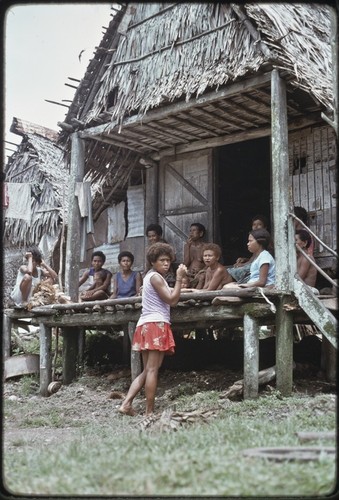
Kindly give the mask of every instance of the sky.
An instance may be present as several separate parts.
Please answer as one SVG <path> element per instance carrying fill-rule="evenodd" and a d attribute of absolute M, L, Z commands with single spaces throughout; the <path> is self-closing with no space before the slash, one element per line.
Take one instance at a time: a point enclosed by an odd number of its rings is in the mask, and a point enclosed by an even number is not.
<path fill-rule="evenodd" d="M 22 138 L 9 132 L 13 117 L 28 121 L 59 131 L 61 130 L 57 125 L 58 121 L 64 121 L 68 108 L 46 102 L 45 99 L 67 104 L 64 100 L 73 100 L 75 89 L 65 85 L 65 83 L 77 86 L 77 82 L 70 81 L 69 77 L 80 80 L 84 75 L 95 48 L 99 45 L 105 31 L 102 27 L 107 27 L 112 18 L 111 3 L 67 3 L 51 4 L 47 3 L 12 5 L 6 12 L 4 23 L 4 54 L 5 58 L 4 71 L 4 140 L 18 144 Z M 5 148 L 16 149 L 13 145 L 5 143 Z M 5 161 L 7 155 L 12 155 L 11 151 L 5 150 Z M 83 50 L 80 60 L 79 55 Z"/>

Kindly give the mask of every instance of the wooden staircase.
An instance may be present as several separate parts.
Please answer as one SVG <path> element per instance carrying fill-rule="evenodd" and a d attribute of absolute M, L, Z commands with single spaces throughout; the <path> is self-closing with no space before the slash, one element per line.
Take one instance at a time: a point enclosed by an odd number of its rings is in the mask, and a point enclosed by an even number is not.
<path fill-rule="evenodd" d="M 312 291 L 298 276 L 294 276 L 294 293 L 298 300 L 300 306 L 325 337 L 326 337 L 335 349 L 337 349 L 337 320 L 333 314 L 332 314 Z"/>

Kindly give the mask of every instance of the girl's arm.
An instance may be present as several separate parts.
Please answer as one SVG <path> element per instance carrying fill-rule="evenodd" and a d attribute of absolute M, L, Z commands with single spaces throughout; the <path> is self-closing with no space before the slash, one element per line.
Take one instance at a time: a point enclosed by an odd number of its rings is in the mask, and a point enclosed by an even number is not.
<path fill-rule="evenodd" d="M 95 289 L 97 290 L 95 291 L 101 290 L 105 291 L 109 289 L 110 289 L 111 281 L 112 277 L 112 273 L 109 271 L 107 271 L 106 276 L 106 277 L 103 284 Z"/>
<path fill-rule="evenodd" d="M 181 291 L 181 278 L 187 274 L 187 269 L 184 264 L 180 264 L 176 272 L 176 280 L 175 285 L 173 289 L 169 289 L 164 281 L 161 276 L 156 274 L 151 277 L 151 283 L 154 288 L 160 297 L 163 301 L 171 306 L 175 306 L 178 303 Z"/>
<path fill-rule="evenodd" d="M 113 291 L 111 295 L 110 294 L 110 298 L 116 298 L 118 293 L 118 292 L 117 275 L 115 274 L 113 278 Z"/>
<path fill-rule="evenodd" d="M 256 282 L 252 282 L 243 284 L 239 284 L 239 286 L 243 288 L 248 287 L 265 287 L 267 280 L 268 273 L 269 269 L 269 265 L 270 264 L 266 263 L 261 265 L 259 274 L 259 278 Z"/>
<path fill-rule="evenodd" d="M 89 270 L 85 271 L 79 281 L 78 287 L 79 285 L 79 288 L 82 284 L 86 282 L 89 276 Z"/>
<path fill-rule="evenodd" d="M 218 290 L 221 284 L 224 277 L 225 273 L 223 266 L 219 266 L 215 271 L 213 275 L 211 280 L 206 288 L 204 287 L 202 291 L 211 291 Z"/>

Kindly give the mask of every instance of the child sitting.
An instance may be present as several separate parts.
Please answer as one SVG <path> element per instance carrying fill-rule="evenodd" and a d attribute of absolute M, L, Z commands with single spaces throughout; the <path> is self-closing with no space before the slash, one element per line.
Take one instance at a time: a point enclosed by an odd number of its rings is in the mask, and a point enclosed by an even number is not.
<path fill-rule="evenodd" d="M 95 271 L 93 279 L 94 281 L 93 285 L 86 291 L 80 294 L 80 301 L 87 301 L 104 300 L 109 298 L 111 277 L 107 274 L 107 270 L 103 269 L 99 269 L 101 270 Z M 107 280 L 109 277 L 109 283 L 107 286 Z"/>
<path fill-rule="evenodd" d="M 306 229 L 300 229 L 295 232 L 295 242 L 297 246 L 297 272 L 299 276 L 304 282 L 306 284 L 313 288 L 315 287 L 316 280 L 317 276 L 317 270 L 306 257 L 302 254 L 298 248 L 299 247 L 307 253 L 308 253 L 308 250 L 312 243 L 312 238 L 310 234 Z M 309 254 L 310 260 L 315 261 L 313 256 Z M 319 292 L 316 288 L 316 292 Z"/>
<path fill-rule="evenodd" d="M 219 245 L 212 243 L 206 243 L 203 247 L 202 256 L 205 266 L 205 272 L 201 274 L 201 278 L 195 289 L 183 289 L 183 291 L 197 291 L 195 290 L 204 291 L 219 290 L 226 282 L 227 275 L 225 267 L 219 262 L 221 255 L 221 249 Z"/>
<path fill-rule="evenodd" d="M 95 271 L 102 269 L 104 264 L 106 260 L 106 258 L 105 254 L 101 251 L 94 251 L 91 257 L 91 267 L 87 270 L 84 272 L 79 281 L 78 287 L 82 287 L 81 286 L 88 281 L 88 284 L 87 289 L 91 289 L 90 288 L 93 284 Z M 104 269 L 104 271 L 108 273 L 110 271 L 108 271 Z"/>
<path fill-rule="evenodd" d="M 203 239 L 206 231 L 204 225 L 199 223 L 192 223 L 190 227 L 189 236 L 187 241 L 184 246 L 184 263 L 188 269 L 188 275 L 193 279 L 199 271 L 204 268 L 204 264 L 202 256 L 202 251 L 204 243 Z"/>
<path fill-rule="evenodd" d="M 113 279 L 113 292 L 110 298 L 116 298 L 129 297 L 139 295 L 142 282 L 142 278 L 140 272 L 130 270 L 134 261 L 134 256 L 131 252 L 127 251 L 122 251 L 118 256 L 118 260 L 121 270 L 122 271 L 117 272 Z"/>

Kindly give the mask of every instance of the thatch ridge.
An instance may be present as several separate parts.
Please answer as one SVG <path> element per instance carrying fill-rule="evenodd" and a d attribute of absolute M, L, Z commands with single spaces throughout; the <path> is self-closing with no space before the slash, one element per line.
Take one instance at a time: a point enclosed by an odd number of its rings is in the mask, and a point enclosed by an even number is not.
<path fill-rule="evenodd" d="M 142 117 L 149 109 L 184 98 L 188 101 L 193 95 L 198 96 L 204 93 L 206 89 L 220 87 L 267 68 L 268 63 L 287 72 L 294 85 L 308 92 L 327 108 L 333 109 L 331 85 L 331 57 L 329 40 L 330 26 L 330 7 L 317 4 L 256 4 L 242 4 L 241 9 L 257 33 L 255 37 L 232 4 L 193 3 L 163 4 L 143 4 L 135 4 L 135 10 L 126 33 L 120 37 L 118 46 L 103 77 L 101 86 L 95 97 L 92 108 L 85 118 L 86 123 L 96 120 L 102 111 L 110 111 L 110 119 L 122 123 L 124 117 L 136 113 Z M 132 14 L 130 6 L 125 16 Z M 143 17 L 149 18 L 141 23 Z"/>

